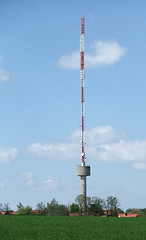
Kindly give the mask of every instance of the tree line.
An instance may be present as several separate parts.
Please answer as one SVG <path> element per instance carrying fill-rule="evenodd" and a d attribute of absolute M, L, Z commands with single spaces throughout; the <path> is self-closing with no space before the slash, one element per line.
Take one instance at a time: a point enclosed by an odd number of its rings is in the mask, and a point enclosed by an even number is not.
<path fill-rule="evenodd" d="M 108 196 L 107 199 L 102 199 L 98 197 L 87 197 L 86 200 L 86 205 L 84 209 L 84 204 L 83 204 L 85 200 L 83 195 L 79 195 L 75 198 L 75 202 L 74 202 L 68 206 L 64 205 L 65 204 L 60 204 L 53 198 L 50 203 L 44 204 L 43 202 L 39 202 L 37 205 L 35 210 L 34 210 L 29 206 L 24 206 L 20 201 L 17 205 L 17 209 L 16 214 L 21 215 L 32 215 L 36 214 L 40 215 L 61 216 L 67 216 L 73 214 L 75 215 L 100 216 L 104 215 L 107 216 L 117 217 L 119 213 L 123 213 L 123 212 L 120 208 L 120 204 L 118 199 L 116 197 L 112 196 Z M 126 210 L 126 212 L 131 213 L 137 213 L 139 217 L 144 216 L 146 216 L 146 209 L 134 209 L 136 208 L 130 209 L 130 208 Z M 4 206 L 1 202 L 0 205 L 0 213 L 5 212 L 5 214 L 10 214 L 14 211 L 10 209 L 9 204 L 10 203 L 5 203 Z"/>
<path fill-rule="evenodd" d="M 119 208 L 120 206 L 119 200 L 116 197 L 112 196 L 107 197 L 107 199 L 102 199 L 98 197 L 87 197 L 86 200 L 86 205 L 84 210 L 84 204 L 85 200 L 83 195 L 78 195 L 75 200 L 75 204 L 74 202 L 70 207 L 70 213 L 77 213 L 77 212 L 81 214 L 87 215 L 102 216 L 100 215 L 114 216 L 118 216 L 118 213 L 123 211 Z"/>
<path fill-rule="evenodd" d="M 83 203 L 85 200 L 83 195 L 78 195 L 75 200 L 75 202 L 68 206 L 64 205 L 65 204 L 60 204 L 53 198 L 50 203 L 44 204 L 43 202 L 39 202 L 36 207 L 36 210 L 33 210 L 30 206 L 26 206 L 26 207 L 20 202 L 17 206 L 17 214 L 20 215 L 40 214 L 41 215 L 57 215 L 66 216 L 72 213 L 74 213 L 80 215 L 84 214 L 85 215 L 93 215 L 100 216 L 104 214 L 104 210 L 108 214 L 106 215 L 117 216 L 117 212 L 118 208 L 120 205 L 118 199 L 115 197 L 111 196 L 104 200 L 98 197 L 87 197 L 86 200 L 86 207 L 87 208 L 83 209 Z M 0 212 L 6 212 L 6 214 L 8 214 L 14 210 L 10 210 L 9 203 L 5 203 L 4 206 L 1 202 L 0 205 Z"/>

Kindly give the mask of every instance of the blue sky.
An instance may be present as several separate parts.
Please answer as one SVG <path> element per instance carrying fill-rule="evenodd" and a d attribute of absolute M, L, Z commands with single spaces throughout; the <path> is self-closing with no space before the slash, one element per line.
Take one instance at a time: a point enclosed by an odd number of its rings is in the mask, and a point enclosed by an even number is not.
<path fill-rule="evenodd" d="M 16 205 L 21 201 L 25 205 L 30 204 L 34 209 L 39 201 L 50 202 L 54 197 L 61 203 L 69 204 L 73 202 L 76 196 L 80 194 L 80 180 L 76 175 L 76 165 L 80 163 L 80 139 L 81 123 L 79 54 L 80 44 L 80 18 L 85 16 L 85 93 L 86 103 L 85 107 L 86 147 L 87 164 L 91 166 L 91 177 L 88 177 L 88 195 L 104 198 L 111 195 L 115 196 L 120 200 L 122 210 L 130 207 L 145 208 L 146 196 L 145 188 L 146 178 L 146 93 L 146 70 L 145 66 L 146 60 L 146 17 L 145 12 L 146 4 L 144 0 L 138 1 L 50 1 L 15 1 L 6 0 L 0 2 L 0 110 L 1 114 L 0 123 L 0 203 L 9 202 L 11 208 L 16 209 Z"/>

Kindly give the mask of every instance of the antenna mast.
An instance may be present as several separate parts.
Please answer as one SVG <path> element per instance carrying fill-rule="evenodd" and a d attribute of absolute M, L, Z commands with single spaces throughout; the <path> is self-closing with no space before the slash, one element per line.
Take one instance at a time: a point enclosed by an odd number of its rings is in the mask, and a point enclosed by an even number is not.
<path fill-rule="evenodd" d="M 81 139 L 81 143 L 82 147 L 81 145 L 82 150 L 81 155 L 82 162 L 82 166 L 85 166 L 85 122 L 84 120 L 85 116 L 84 95 L 84 74 L 85 76 L 84 71 L 84 41 L 85 25 L 85 18 L 83 18 L 85 17 L 81 18 L 81 27 L 80 44 L 80 70 L 81 86 L 81 115 L 82 123 L 81 128 L 82 126 Z"/>
<path fill-rule="evenodd" d="M 81 166 L 77 166 L 77 176 L 80 176 L 81 180 L 81 196 L 83 197 L 82 200 L 82 208 L 85 212 L 86 208 L 86 177 L 89 176 L 90 176 L 90 166 L 86 166 L 85 161 L 86 157 L 85 159 L 85 107 L 84 102 L 85 104 L 84 97 L 84 80 L 85 76 L 84 71 L 84 42 L 85 24 L 85 17 L 81 18 L 81 26 L 80 45 L 80 70 L 81 88 L 81 122 L 82 120 L 81 128 L 82 126 L 81 133 L 81 158 L 82 164 Z"/>

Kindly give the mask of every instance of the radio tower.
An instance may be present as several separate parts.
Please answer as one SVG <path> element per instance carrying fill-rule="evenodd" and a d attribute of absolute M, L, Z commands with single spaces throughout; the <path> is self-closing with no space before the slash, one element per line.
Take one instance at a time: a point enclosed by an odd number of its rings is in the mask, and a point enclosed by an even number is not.
<path fill-rule="evenodd" d="M 79 166 L 77 166 L 77 176 L 80 176 L 81 180 L 81 195 L 83 196 L 83 200 L 84 198 L 82 205 L 84 211 L 86 207 L 86 176 L 90 176 L 90 166 L 86 166 L 85 159 L 86 161 L 85 152 L 85 111 L 84 88 L 84 80 L 85 76 L 84 71 L 84 42 L 85 24 L 85 17 L 81 18 L 81 26 L 80 45 L 80 70 L 81 88 L 81 165 Z"/>

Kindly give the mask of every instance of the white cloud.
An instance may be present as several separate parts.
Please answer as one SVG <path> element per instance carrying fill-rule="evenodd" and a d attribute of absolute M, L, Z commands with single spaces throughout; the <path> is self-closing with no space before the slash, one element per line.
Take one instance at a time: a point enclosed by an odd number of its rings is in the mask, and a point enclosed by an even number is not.
<path fill-rule="evenodd" d="M 8 163 L 9 162 L 14 158 L 17 156 L 18 152 L 16 148 L 5 148 L 7 149 L 3 148 L 0 148 L 0 162 L 4 162 Z"/>
<path fill-rule="evenodd" d="M 57 185 L 57 182 L 51 179 L 48 179 L 44 181 L 43 180 L 41 188 L 45 190 L 52 190 L 56 189 Z"/>
<path fill-rule="evenodd" d="M 120 46 L 118 42 L 114 41 L 106 41 L 108 42 L 102 41 L 96 41 L 91 47 L 91 53 L 89 53 L 85 54 L 85 64 L 86 68 L 90 68 L 97 67 L 112 65 L 119 61 L 125 54 L 126 52 L 126 48 Z M 68 55 L 64 55 L 59 59 L 58 63 L 61 68 L 68 69 L 79 69 L 80 67 L 80 53 L 79 51 L 75 51 Z"/>
<path fill-rule="evenodd" d="M 102 127 L 97 127 L 86 131 L 86 149 L 87 159 L 90 159 L 90 161 L 97 161 L 120 162 L 131 162 L 131 163 L 135 169 L 144 169 L 146 165 L 146 140 L 137 141 L 133 141 L 125 140 L 125 133 L 116 132 L 111 126 L 104 126 Z M 46 157 L 51 160 L 72 160 L 79 159 L 80 154 L 81 150 L 80 141 L 80 131 L 77 130 L 70 135 L 63 143 L 54 144 L 45 144 L 35 143 L 28 147 L 28 151 L 41 157 Z"/>
<path fill-rule="evenodd" d="M 0 82 L 6 82 L 10 81 L 10 77 L 8 72 L 1 68 L 0 69 Z"/>
<path fill-rule="evenodd" d="M 13 196 L 14 196 L 18 193 L 16 191 L 12 191 L 9 193 Z"/>
<path fill-rule="evenodd" d="M 117 141 L 119 138 L 124 137 L 125 137 L 125 132 L 121 133 L 117 132 L 110 126 L 103 126 L 101 127 L 96 127 L 91 129 L 86 132 L 86 136 L 87 142 L 88 143 L 91 145 L 100 144 L 104 143 L 109 142 Z"/>
<path fill-rule="evenodd" d="M 49 179 L 44 181 L 43 180 L 42 184 L 46 184 L 44 185 L 52 183 L 54 181 L 51 179 Z"/>
<path fill-rule="evenodd" d="M 31 179 L 32 177 L 32 172 L 24 172 L 20 175 L 26 178 L 27 179 Z"/>
<path fill-rule="evenodd" d="M 80 139 L 81 134 L 79 130 L 78 130 L 74 132 L 64 141 L 64 142 L 56 144 L 47 144 L 35 143 L 28 147 L 28 151 L 41 157 L 44 157 L 57 160 L 61 160 L 78 159 L 80 155 Z M 105 126 L 103 127 L 97 127 L 86 131 L 86 140 L 87 144 L 86 148 L 89 154 L 92 155 L 93 151 L 96 155 L 99 149 L 100 149 L 101 152 L 101 144 L 108 142 L 112 143 L 110 142 L 117 141 L 122 135 L 122 137 L 126 134 L 121 134 L 116 132 L 111 126 Z"/>
<path fill-rule="evenodd" d="M 1 68 L 0 69 L 0 82 L 4 82 L 2 83 L 10 81 L 10 77 L 9 73 L 5 70 Z M 0 62 L 2 59 L 2 55 L 0 55 Z"/>
<path fill-rule="evenodd" d="M 3 189 L 4 187 L 4 183 L 2 182 L 0 182 L 0 189 Z"/>
<path fill-rule="evenodd" d="M 112 127 L 107 125 L 107 126 L 96 127 L 88 130 L 87 129 L 86 134 L 85 132 L 87 142 L 91 145 L 91 144 L 95 144 L 109 142 L 114 141 L 120 138 L 121 137 L 125 137 L 126 133 L 125 132 L 121 133 L 116 132 Z M 68 137 L 67 142 L 76 143 L 80 141 L 81 134 L 80 130 L 75 130 L 77 131 L 72 132 L 70 136 Z"/>
<path fill-rule="evenodd" d="M 55 144 L 47 144 L 35 143 L 28 147 L 28 151 L 39 156 L 48 158 L 53 159 L 63 160 L 70 159 L 77 159 L 80 154 L 80 136 L 81 134 L 79 130 L 78 130 L 74 132 L 66 139 L 66 141 L 61 143 Z M 86 131 L 86 137 L 88 144 L 95 147 L 96 144 L 100 144 L 109 141 L 114 141 L 119 138 L 119 133 L 116 133 L 112 127 L 110 126 L 106 126 L 102 127 L 97 127 L 90 130 Z"/>
<path fill-rule="evenodd" d="M 112 161 L 127 161 L 129 162 L 146 161 L 146 140 L 140 141 L 130 141 L 118 140 L 117 142 L 102 144 L 91 146 L 89 146 L 88 151 L 89 155 L 93 155 L 91 156 L 94 157 L 95 160 Z"/>
<path fill-rule="evenodd" d="M 39 191 L 42 190 L 40 191 L 44 190 L 42 191 L 55 190 L 57 187 L 57 181 L 55 181 L 51 179 L 48 179 L 38 184 L 34 184 L 36 185 L 31 189 Z"/>
<path fill-rule="evenodd" d="M 26 181 L 26 184 L 25 182 L 26 186 L 28 186 L 29 187 L 33 185 L 34 183 L 32 172 L 24 172 L 19 175 L 23 177 L 24 177 Z"/>
<path fill-rule="evenodd" d="M 32 179 L 30 179 L 26 181 L 26 186 L 30 187 L 34 184 L 34 180 Z"/>
<path fill-rule="evenodd" d="M 28 147 L 28 151 L 41 157 L 53 159 L 63 160 L 70 159 L 77 156 L 76 155 L 77 153 L 78 151 L 79 153 L 80 147 L 79 149 L 79 144 L 73 144 L 69 142 L 70 143 L 64 142 L 66 143 L 52 144 L 45 144 L 35 143 Z M 74 152 L 75 148 L 77 151 L 77 152 Z"/>
<path fill-rule="evenodd" d="M 39 183 L 36 181 L 34 181 L 34 178 L 32 172 L 24 172 L 19 175 L 25 179 L 25 186 L 31 188 L 33 190 L 52 190 L 56 189 L 57 185 L 57 182 L 51 179 L 44 180 L 44 181 Z"/>
<path fill-rule="evenodd" d="M 68 69 L 79 69 L 80 67 L 80 53 L 77 51 L 72 52 L 70 55 L 64 55 L 59 59 L 58 63 L 61 68 Z"/>
<path fill-rule="evenodd" d="M 146 169 L 146 163 L 142 162 L 138 162 L 140 163 L 135 163 L 133 164 L 133 168 L 138 170 L 142 170 Z"/>

